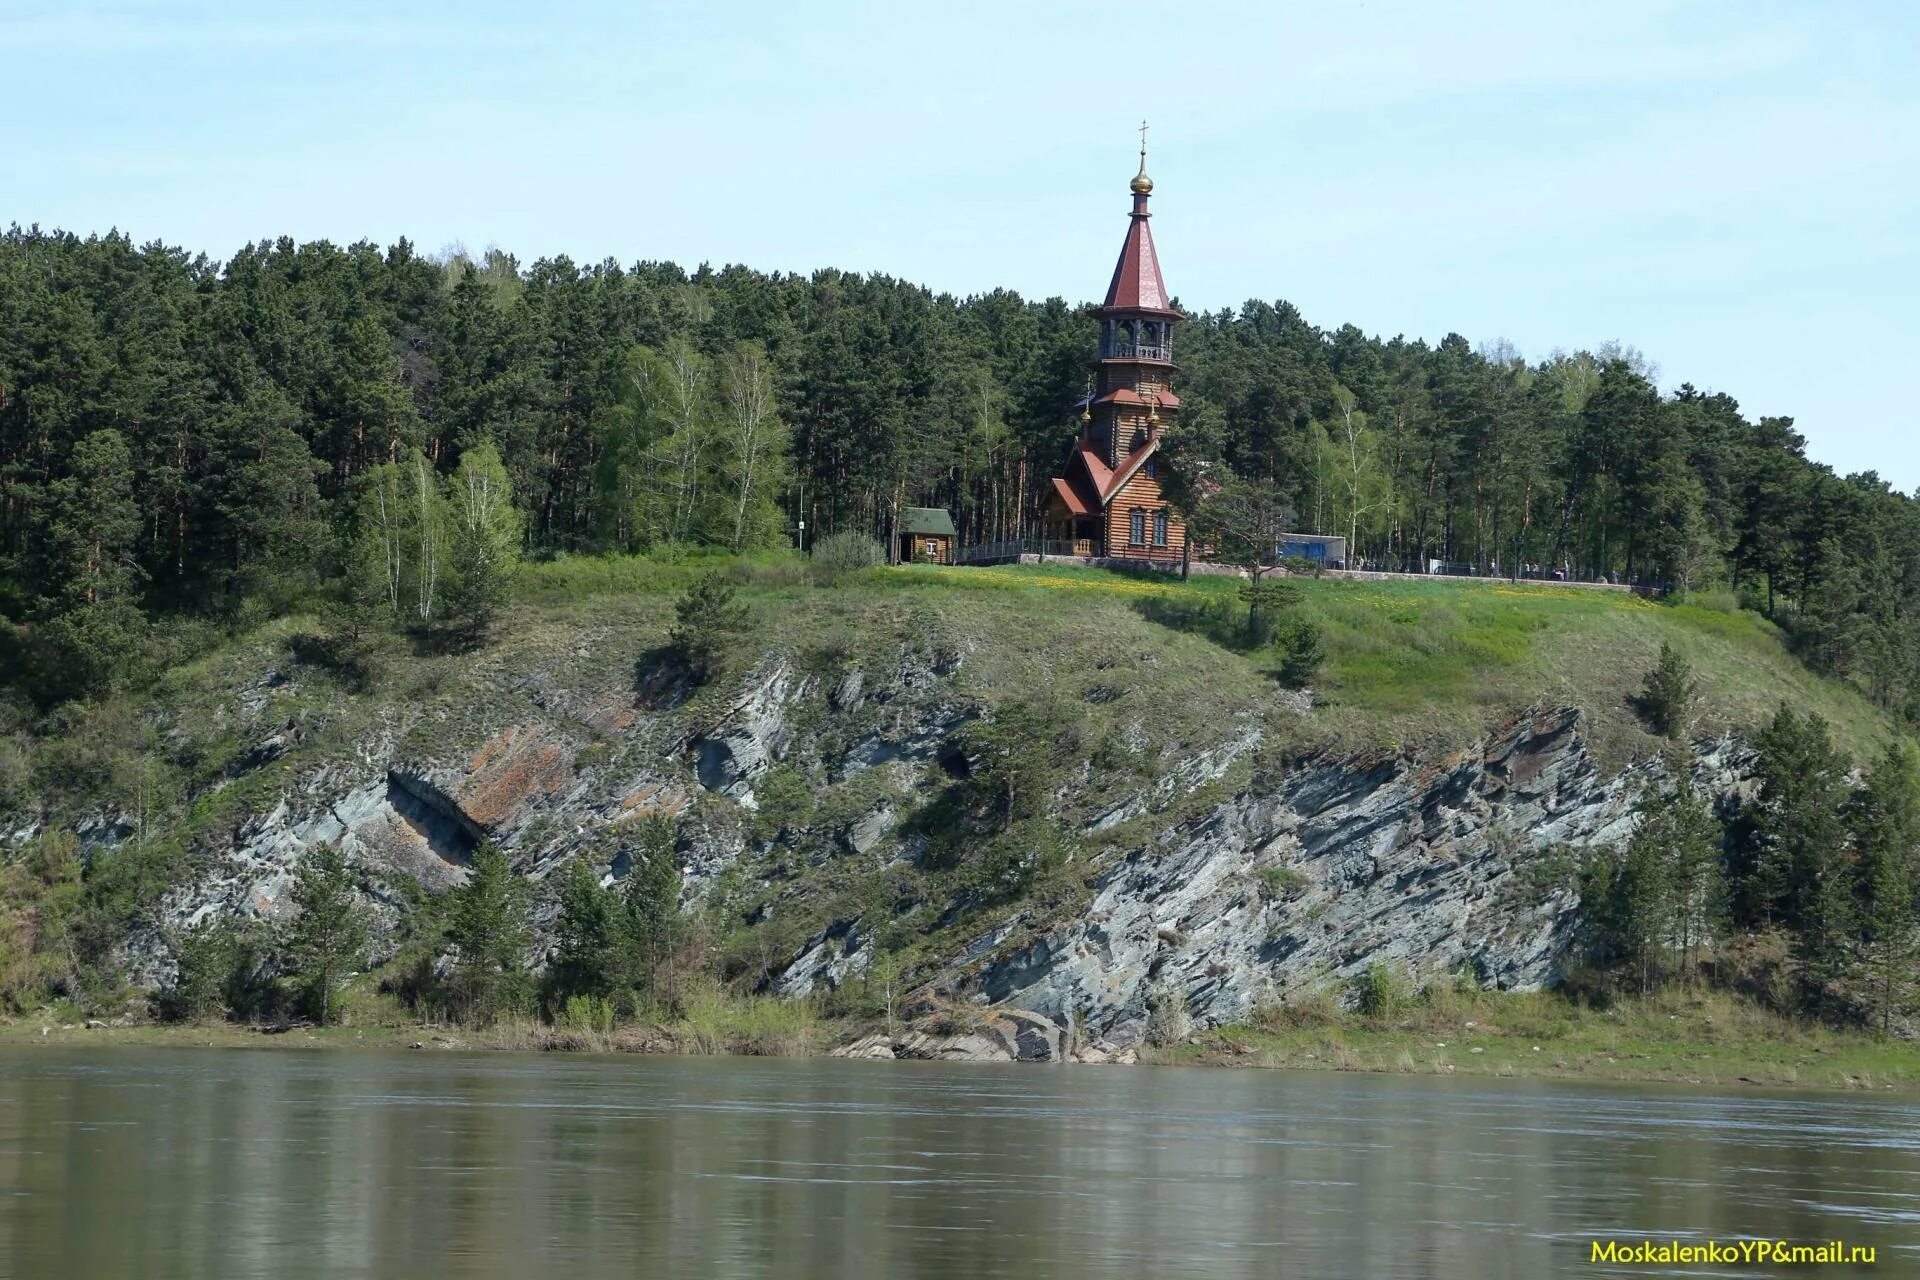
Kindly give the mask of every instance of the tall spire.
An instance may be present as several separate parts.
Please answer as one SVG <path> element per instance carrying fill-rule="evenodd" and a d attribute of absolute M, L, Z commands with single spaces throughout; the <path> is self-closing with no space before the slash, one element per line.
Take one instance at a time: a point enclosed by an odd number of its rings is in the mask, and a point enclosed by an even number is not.
<path fill-rule="evenodd" d="M 1160 271 L 1148 222 L 1151 215 L 1147 207 L 1154 184 L 1146 171 L 1146 141 L 1147 123 L 1143 120 L 1140 126 L 1141 142 L 1139 170 L 1130 183 L 1133 205 L 1130 225 L 1103 305 L 1105 309 L 1141 309 L 1164 311 L 1169 309 L 1168 295 Z"/>

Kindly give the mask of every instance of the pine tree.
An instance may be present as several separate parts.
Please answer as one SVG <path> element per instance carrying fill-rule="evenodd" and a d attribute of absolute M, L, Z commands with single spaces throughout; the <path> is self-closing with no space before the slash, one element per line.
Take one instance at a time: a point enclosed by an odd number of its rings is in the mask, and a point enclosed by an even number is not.
<path fill-rule="evenodd" d="M 707 573 L 697 579 L 675 603 L 676 623 L 670 634 L 669 643 L 697 683 L 707 683 L 720 674 L 727 643 L 745 629 L 748 621 L 747 606 L 735 600 L 735 590 L 721 573 Z"/>
<path fill-rule="evenodd" d="M 142 519 L 133 491 L 136 480 L 132 453 L 120 432 L 102 429 L 85 436 L 73 446 L 66 475 L 48 487 L 46 539 L 51 553 L 44 577 L 51 602 L 68 609 L 98 606 L 126 598 L 139 587 L 143 575 L 134 554 Z"/>
<path fill-rule="evenodd" d="M 621 900 L 601 884 L 599 876 L 585 857 L 574 857 L 561 874 L 556 894 L 558 908 L 554 928 L 554 944 L 547 968 L 548 1002 L 555 1009 L 574 996 L 610 997 L 629 982 L 629 965 L 625 964 L 626 938 Z"/>
<path fill-rule="evenodd" d="M 1652 817 L 1654 837 L 1665 849 L 1669 940 L 1679 953 L 1686 978 L 1691 983 L 1697 972 L 1701 952 L 1724 934 L 1727 911 L 1727 891 L 1722 865 L 1722 831 L 1719 823 L 1683 775 Z"/>
<path fill-rule="evenodd" d="M 1855 852 L 1855 894 L 1863 944 L 1854 975 L 1863 1001 L 1884 1034 L 1891 1032 L 1895 1020 L 1911 1010 L 1920 991 L 1920 909 L 1920 856 L 1920 752 L 1910 740 L 1900 740 L 1888 746 L 1850 807 Z"/>
<path fill-rule="evenodd" d="M 1684 740 L 1689 730 L 1697 688 L 1690 664 L 1672 643 L 1663 640 L 1657 665 L 1649 672 L 1638 700 L 1640 709 L 1655 733 L 1675 741 Z"/>
<path fill-rule="evenodd" d="M 1198 501 L 1190 526 L 1190 537 L 1213 548 L 1215 558 L 1240 567 L 1248 579 L 1239 592 L 1247 608 L 1248 636 L 1257 640 L 1262 636 L 1261 621 L 1294 604 L 1299 590 L 1288 583 L 1266 580 L 1276 568 L 1280 538 L 1294 519 L 1293 509 L 1275 485 L 1229 476 Z"/>
<path fill-rule="evenodd" d="M 455 891 L 448 918 L 448 939 L 455 949 L 451 985 L 452 1005 L 458 1018 L 472 1025 L 487 1025 L 520 1005 L 525 995 L 525 952 L 531 937 L 525 887 L 497 846 L 487 840 L 475 850 L 467 881 Z"/>
<path fill-rule="evenodd" d="M 335 995 L 344 978 L 364 964 L 368 933 L 344 854 L 333 847 L 306 857 L 297 870 L 290 900 L 297 911 L 284 926 L 282 950 L 293 974 L 304 988 L 310 1006 L 321 1025 L 329 1025 L 335 1018 Z"/>
<path fill-rule="evenodd" d="M 1639 825 L 1623 852 L 1613 886 L 1614 898 L 1611 912 L 1614 923 L 1616 949 L 1632 968 L 1640 991 L 1648 994 L 1657 986 L 1673 903 L 1670 806 L 1657 792 L 1649 791 L 1641 800 Z"/>
<path fill-rule="evenodd" d="M 1809 912 L 1820 912 L 1815 931 L 1825 938 L 1841 902 L 1830 892 L 1843 843 L 1841 809 L 1844 768 L 1823 720 L 1814 715 L 1800 715 L 1783 703 L 1767 726 L 1754 736 L 1759 793 L 1743 820 L 1743 859 L 1735 897 L 1743 919 L 1750 923 L 1784 923 L 1796 929 L 1810 922 Z"/>
<path fill-rule="evenodd" d="M 169 939 L 176 973 L 155 1001 L 160 1015 L 171 1021 L 197 1021 L 226 1015 L 226 999 L 236 960 L 235 936 L 228 922 L 209 919 L 196 923 Z"/>
<path fill-rule="evenodd" d="M 219 469 L 205 484 L 216 522 L 226 533 L 216 573 L 232 603 L 251 600 L 278 613 L 310 593 L 332 541 L 316 480 L 328 468 L 314 457 L 299 432 L 300 416 L 277 389 L 266 386 L 251 389 L 217 426 Z"/>
<path fill-rule="evenodd" d="M 642 981 L 658 998 L 675 999 L 678 983 L 672 962 L 681 942 L 682 918 L 679 901 L 682 878 L 677 858 L 677 833 L 674 820 L 666 814 L 653 814 L 640 819 L 635 828 L 635 837 L 628 850 L 629 870 L 623 893 L 628 936 L 639 962 Z"/>
<path fill-rule="evenodd" d="M 47 489 L 46 560 L 41 574 L 45 592 L 40 609 L 44 621 L 36 636 L 41 653 L 37 691 L 46 701 L 101 692 L 130 683 L 140 666 L 148 628 L 135 595 L 144 578 L 135 553 L 142 517 L 134 495 L 135 477 L 131 452 L 120 432 L 101 429 L 74 444 L 67 474 Z"/>

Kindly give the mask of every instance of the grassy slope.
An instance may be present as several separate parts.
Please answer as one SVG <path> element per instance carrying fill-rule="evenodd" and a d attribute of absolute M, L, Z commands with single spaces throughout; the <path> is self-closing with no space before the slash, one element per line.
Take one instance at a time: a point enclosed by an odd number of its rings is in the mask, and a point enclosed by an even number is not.
<path fill-rule="evenodd" d="M 1242 717 L 1259 720 L 1278 749 L 1323 745 L 1352 750 L 1457 747 L 1509 712 L 1540 702 L 1580 706 L 1605 762 L 1616 765 L 1658 749 L 1627 705 L 1665 639 L 1681 646 L 1703 680 L 1699 733 L 1754 726 L 1784 697 L 1829 719 L 1843 748 L 1865 761 L 1891 730 L 1886 720 L 1852 689 L 1810 674 L 1787 652 L 1777 629 L 1753 615 L 1648 603 L 1622 594 L 1489 583 L 1302 581 L 1306 609 L 1323 625 L 1328 658 L 1309 717 L 1288 710 L 1262 656 L 1246 657 L 1146 617 L 1156 603 L 1233 600 L 1233 580 L 1145 578 L 1056 566 L 871 570 L 829 590 L 813 586 L 793 561 L 769 559 L 744 566 L 754 626 L 738 643 L 737 667 L 778 646 L 810 666 L 896 662 L 902 647 L 949 648 L 964 654 L 959 687 L 986 701 L 1049 694 L 1074 707 L 1085 722 L 1078 749 L 1092 750 L 1122 728 L 1144 730 L 1152 749 L 1200 749 L 1229 735 Z M 580 707 L 627 696 L 636 660 L 666 637 L 674 594 L 712 562 L 576 559 L 527 567 L 515 602 L 494 638 L 480 653 L 430 653 L 393 639 L 370 663 L 375 677 L 364 691 L 309 665 L 289 681 L 266 683 L 267 672 L 288 671 L 314 619 L 283 618 L 170 673 L 149 698 L 119 700 L 75 716 L 60 736 L 25 741 L 32 792 L 51 799 L 57 816 L 107 803 L 126 810 L 208 790 L 249 746 L 286 723 L 298 723 L 304 741 L 284 758 L 190 805 L 180 835 L 218 827 L 282 787 L 290 774 L 342 753 L 378 727 L 404 752 L 471 743 L 531 706 L 530 673 Z M 695 718 L 715 713 L 730 694 L 723 682 L 684 710 Z"/>
<path fill-rule="evenodd" d="M 1586 711 L 1602 752 L 1615 761 L 1656 746 L 1638 727 L 1628 703 L 1667 640 L 1687 654 L 1703 684 L 1698 733 L 1755 726 L 1783 699 L 1828 718 L 1841 745 L 1861 759 L 1872 755 L 1891 730 L 1884 717 L 1854 690 L 1810 673 L 1788 652 L 1778 629 L 1757 615 L 1651 602 L 1621 593 L 1488 582 L 1358 582 L 1327 579 L 1300 581 L 1305 607 L 1324 629 L 1328 662 L 1317 687 L 1322 732 L 1356 745 L 1450 745 L 1477 733 L 1505 713 L 1536 702 L 1572 705 Z M 1101 571 L 1049 566 L 896 570 L 906 581 L 979 598 L 1005 594 L 1060 600 L 1094 625 L 1114 627 L 1135 644 L 1165 643 L 1174 633 L 1138 618 L 1126 605 L 1152 595 L 1232 598 L 1239 584 L 1224 578 L 1136 579 Z"/>

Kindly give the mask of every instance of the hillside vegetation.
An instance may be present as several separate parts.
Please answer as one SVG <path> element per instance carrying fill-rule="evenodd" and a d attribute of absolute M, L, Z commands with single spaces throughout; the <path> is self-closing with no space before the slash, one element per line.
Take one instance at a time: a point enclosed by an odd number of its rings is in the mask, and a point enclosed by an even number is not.
<path fill-rule="evenodd" d="M 72 708 L 50 733 L 13 728 L 1 759 L 10 845 L 0 976 L 16 1009 L 49 988 L 108 1001 L 124 978 L 114 957 L 171 886 L 200 873 L 250 822 L 314 777 L 364 766 L 370 744 L 392 761 L 458 757 L 527 722 L 570 740 L 575 770 L 631 771 L 728 714 L 744 674 L 784 660 L 803 672 L 885 671 L 913 652 L 955 664 L 955 692 L 991 721 L 1034 715 L 1034 753 L 1016 762 L 1038 788 L 1079 779 L 1047 805 L 1046 820 L 1066 832 L 1250 726 L 1259 732 L 1261 754 L 1224 781 L 1321 751 L 1344 756 L 1403 750 L 1436 760 L 1530 705 L 1578 707 L 1589 737 L 1615 766 L 1662 749 L 1629 702 L 1666 641 L 1688 654 L 1700 681 L 1694 737 L 1755 728 L 1783 698 L 1824 717 L 1854 759 L 1869 759 L 1892 729 L 1855 691 L 1805 671 L 1764 619 L 1696 604 L 1654 604 L 1622 593 L 1482 582 L 1370 582 L 1300 579 L 1300 605 L 1324 633 L 1325 664 L 1307 692 L 1280 686 L 1273 651 L 1240 646 L 1238 585 L 1230 579 L 1142 577 L 1062 566 L 873 568 L 821 579 L 797 558 L 569 558 L 526 566 L 492 636 L 469 650 L 378 634 L 346 652 L 323 619 L 283 617 L 168 672 L 151 691 Z M 669 715 L 667 739 L 628 740 L 616 728 L 670 639 L 676 597 L 718 567 L 733 581 L 746 614 L 721 655 L 727 672 Z M 713 945 L 756 949 L 762 967 L 875 890 L 864 865 L 807 853 L 816 837 L 779 837 L 741 871 L 790 904 L 773 932 L 751 930 L 726 943 L 749 909 L 710 922 Z M 890 794 L 876 776 L 807 779 L 779 771 L 762 789 L 758 839 L 772 839 L 783 812 L 803 830 L 834 831 L 881 803 L 907 821 L 930 797 Z M 42 874 L 30 853 L 59 830 L 77 830 L 92 849 L 83 876 Z M 1034 871 L 1021 888 L 1069 912 L 1085 893 L 1072 856 Z M 940 954 L 958 923 L 904 915 L 903 963 Z M 984 873 L 967 860 L 906 891 L 906 900 L 934 902 Z M 540 866 L 574 851 L 562 829 L 542 834 L 536 824 L 522 833 Z M 740 810 L 704 801 L 688 813 L 693 829 L 737 830 Z"/>
<path fill-rule="evenodd" d="M 1620 592 L 1474 581 L 1395 582 L 1297 579 L 1305 611 L 1322 626 L 1327 660 L 1308 701 L 1286 697 L 1272 680 L 1273 655 L 1214 640 L 1209 619 L 1182 612 L 1203 605 L 1238 615 L 1235 579 L 1140 576 L 1058 565 L 877 568 L 819 587 L 798 558 L 750 558 L 568 558 L 525 566 L 500 627 L 476 650 L 449 652 L 394 636 L 376 640 L 348 666 L 335 662 L 326 645 L 327 621 L 302 614 L 278 620 L 169 671 L 149 695 L 127 695 L 70 711 L 59 732 L 38 737 L 16 723 L 0 762 L 0 794 L 13 814 L 74 817 L 91 810 L 147 808 L 160 822 L 168 804 L 213 786 L 234 764 L 237 700 L 264 698 L 308 727 L 303 753 L 319 755 L 379 719 L 436 725 L 435 708 L 459 717 L 510 694 L 516 673 L 544 670 L 613 690 L 631 684 L 633 663 L 668 639 L 674 595 L 715 566 L 728 570 L 750 610 L 745 629 L 729 641 L 743 667 L 767 653 L 874 653 L 904 643 L 953 645 L 965 651 L 967 684 L 985 701 L 1126 691 L 1160 736 L 1205 741 L 1236 715 L 1272 717 L 1299 748 L 1446 750 L 1530 704 L 1576 707 L 1615 764 L 1658 749 L 1630 702 L 1667 641 L 1686 652 L 1702 684 L 1693 736 L 1754 729 L 1784 700 L 1823 717 L 1855 760 L 1867 761 L 1894 730 L 1884 717 L 1848 685 L 1810 673 L 1789 651 L 1778 628 L 1750 612 L 1699 604 L 1658 604 Z M 309 672 L 296 699 L 276 692 L 272 680 L 291 666 Z"/>
<path fill-rule="evenodd" d="M 222 263 L 162 245 L 14 227 L 0 237 L 0 670 L 7 696 L 35 710 L 142 687 L 163 670 L 271 617 L 345 603 L 367 624 L 459 634 L 485 630 L 502 597 L 501 567 L 512 558 L 712 550 L 751 552 L 840 537 L 889 539 L 903 505 L 950 508 L 964 543 L 1031 535 L 1037 497 L 1077 429 L 1072 410 L 1094 360 L 1096 326 L 1088 308 L 999 291 L 960 300 L 887 277 L 545 260 L 424 258 L 409 244 L 254 243 Z M 1394 569 L 1445 559 L 1493 573 L 1519 565 L 1731 591 L 1781 625 L 1803 661 L 1852 682 L 1897 721 L 1920 718 L 1920 506 L 1872 473 L 1843 477 L 1809 459 L 1789 417 L 1754 417 L 1723 389 L 1660 393 L 1644 359 L 1618 346 L 1527 360 L 1506 345 L 1374 337 L 1351 325 L 1317 328 L 1284 301 L 1185 317 L 1174 336 L 1182 412 L 1162 451 L 1182 514 L 1201 518 L 1203 476 L 1255 487 L 1292 528 L 1348 536 L 1353 557 Z M 1498 616 L 1465 619 L 1451 661 L 1422 656 L 1426 675 L 1471 670 L 1482 645 L 1512 650 L 1518 641 Z M 1382 661 L 1390 668 L 1430 610 L 1402 623 L 1383 605 Z"/>

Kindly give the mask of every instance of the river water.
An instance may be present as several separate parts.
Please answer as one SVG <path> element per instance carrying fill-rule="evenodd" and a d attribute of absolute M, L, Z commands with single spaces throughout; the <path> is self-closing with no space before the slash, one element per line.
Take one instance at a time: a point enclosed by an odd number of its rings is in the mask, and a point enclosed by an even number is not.
<path fill-rule="evenodd" d="M 0 1276 L 121 1277 L 759 1277 L 1509 1276 L 1647 1274 L 1649 1269 L 1589 1265 L 1590 1240 L 1780 1238 L 1878 1245 L 1877 1276 L 1920 1274 L 1920 1105 L 1909 1099 L 1261 1071 L 713 1059 L 110 1048 L 0 1050 Z M 1756 1274 L 1755 1269 L 1699 1266 L 1688 1274 Z"/>

